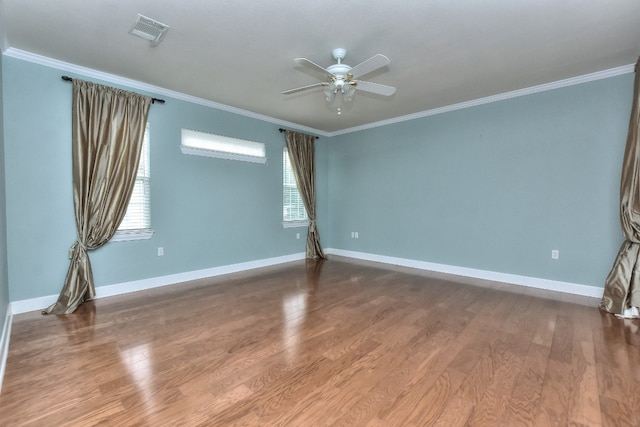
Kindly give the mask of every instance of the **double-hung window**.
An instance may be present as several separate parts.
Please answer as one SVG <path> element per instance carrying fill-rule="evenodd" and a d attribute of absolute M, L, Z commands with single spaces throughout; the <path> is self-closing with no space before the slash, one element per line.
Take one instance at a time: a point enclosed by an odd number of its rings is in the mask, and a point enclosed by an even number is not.
<path fill-rule="evenodd" d="M 147 123 L 134 187 L 125 216 L 112 240 L 112 241 L 133 240 L 147 239 L 151 237 L 154 231 L 151 229 L 150 206 L 150 153 L 149 130 L 149 124 Z"/>
<path fill-rule="evenodd" d="M 283 224 L 284 228 L 293 227 L 307 226 L 309 222 L 307 213 L 297 187 L 294 173 L 286 146 L 283 150 Z"/>

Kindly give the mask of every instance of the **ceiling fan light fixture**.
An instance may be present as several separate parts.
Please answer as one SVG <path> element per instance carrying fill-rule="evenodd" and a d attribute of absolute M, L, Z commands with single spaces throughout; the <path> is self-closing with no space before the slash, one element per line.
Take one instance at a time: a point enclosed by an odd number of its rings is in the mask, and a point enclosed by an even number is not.
<path fill-rule="evenodd" d="M 336 82 L 330 82 L 324 89 L 325 101 L 329 103 L 333 102 L 335 98 L 338 89 L 335 83 Z"/>
<path fill-rule="evenodd" d="M 345 102 L 351 102 L 355 93 L 355 84 L 348 83 L 343 85 L 342 90 L 342 95 Z"/>
<path fill-rule="evenodd" d="M 340 76 L 335 77 L 324 87 L 325 100 L 328 104 L 332 104 L 337 98 L 337 114 L 342 115 L 342 108 L 344 103 L 352 101 L 355 93 L 355 88 L 358 82 L 352 82 Z"/>

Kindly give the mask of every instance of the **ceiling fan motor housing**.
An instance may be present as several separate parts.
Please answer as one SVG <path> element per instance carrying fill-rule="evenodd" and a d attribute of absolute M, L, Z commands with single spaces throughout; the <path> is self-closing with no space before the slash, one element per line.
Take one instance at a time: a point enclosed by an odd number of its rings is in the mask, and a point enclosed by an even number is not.
<path fill-rule="evenodd" d="M 327 70 L 335 76 L 339 78 L 345 78 L 347 74 L 348 74 L 352 67 L 346 64 L 338 63 L 339 64 L 334 64 L 328 67 Z"/>

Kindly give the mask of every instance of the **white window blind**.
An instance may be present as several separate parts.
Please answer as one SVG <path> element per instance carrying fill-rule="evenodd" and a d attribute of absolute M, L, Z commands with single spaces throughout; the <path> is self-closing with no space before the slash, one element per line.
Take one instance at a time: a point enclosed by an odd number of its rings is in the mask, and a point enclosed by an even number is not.
<path fill-rule="evenodd" d="M 130 232 L 134 230 L 146 231 L 150 231 L 151 227 L 150 214 L 150 161 L 149 126 L 147 122 L 141 153 L 135 184 L 128 206 L 127 211 L 123 220 L 118 229 L 119 232 Z"/>
<path fill-rule="evenodd" d="M 186 154 L 220 158 L 258 163 L 266 163 L 266 151 L 264 143 L 235 138 L 203 132 L 186 129 L 182 129 L 181 138 L 181 149 L 182 153 Z"/>
<path fill-rule="evenodd" d="M 299 193 L 296 182 L 294 172 L 291 165 L 287 149 L 285 146 L 283 152 L 283 222 L 305 222 L 299 225 L 306 225 L 308 222 L 308 217 L 302 200 Z"/>

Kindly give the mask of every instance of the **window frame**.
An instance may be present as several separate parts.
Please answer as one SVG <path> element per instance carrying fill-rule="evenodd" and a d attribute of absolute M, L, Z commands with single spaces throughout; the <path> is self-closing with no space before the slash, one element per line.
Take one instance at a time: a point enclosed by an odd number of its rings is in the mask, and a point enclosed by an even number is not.
<path fill-rule="evenodd" d="M 307 227 L 309 224 L 309 217 L 299 192 L 292 165 L 289 156 L 287 147 L 283 146 L 282 169 L 282 224 L 283 228 Z M 285 190 L 288 186 L 288 189 L 295 188 L 300 204 L 304 210 L 305 218 L 285 219 L 285 210 L 287 206 L 285 203 Z M 293 179 L 291 184 L 291 179 L 287 180 L 289 174 Z M 287 173 L 287 167 L 291 171 Z"/>

